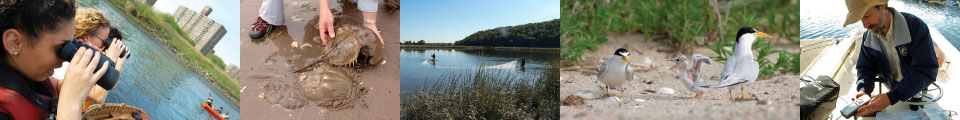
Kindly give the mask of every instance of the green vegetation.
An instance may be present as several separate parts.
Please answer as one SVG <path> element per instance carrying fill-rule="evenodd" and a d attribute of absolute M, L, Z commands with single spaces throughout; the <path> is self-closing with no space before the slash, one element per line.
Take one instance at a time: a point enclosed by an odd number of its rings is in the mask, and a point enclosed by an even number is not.
<path fill-rule="evenodd" d="M 790 72 L 795 74 L 800 72 L 799 61 L 799 53 L 794 53 L 783 50 L 775 50 L 772 46 L 772 41 L 767 40 L 764 38 L 758 38 L 756 42 L 752 46 L 757 56 L 755 59 L 760 66 L 760 72 L 759 77 L 764 78 L 768 77 L 777 71 Z M 730 49 L 725 49 L 735 47 L 734 40 L 722 40 L 712 46 L 706 46 L 720 56 L 713 57 L 715 60 L 725 62 L 729 56 L 734 52 Z M 740 21 L 735 23 L 744 26 L 755 26 L 756 22 L 754 15 L 740 14 L 740 17 L 727 21 Z M 774 54 L 779 55 L 775 60 L 767 57 Z M 729 38 L 735 38 L 736 33 L 730 32 Z M 799 38 L 795 36 L 796 34 L 791 34 L 795 37 L 788 39 L 795 39 L 799 40 Z"/>
<path fill-rule="evenodd" d="M 454 44 L 460 46 L 496 46 L 519 47 L 559 47 L 560 20 L 558 19 L 548 21 L 514 26 L 501 27 L 480 31 L 470 35 L 461 40 L 455 42 Z"/>
<path fill-rule="evenodd" d="M 222 70 L 224 70 L 226 65 L 225 64 L 221 58 L 214 54 L 209 54 L 204 57 L 206 57 L 213 63 Z"/>
<path fill-rule="evenodd" d="M 417 41 L 405 41 L 400 44 L 402 45 L 426 45 L 428 44 L 424 41 L 426 40 L 421 40 Z M 454 45 L 451 43 L 435 43 L 438 45 Z"/>
<path fill-rule="evenodd" d="M 502 75 L 498 72 L 493 72 L 479 68 L 475 71 L 466 71 L 444 75 L 435 85 L 427 86 L 411 94 L 402 95 L 402 109 L 401 113 L 403 119 L 539 119 L 559 119 L 559 84 L 559 69 L 555 68 L 546 69 L 536 80 L 527 80 L 510 74 Z"/>
<path fill-rule="evenodd" d="M 655 39 L 673 46 L 683 53 L 689 54 L 695 47 L 707 47 L 720 55 L 713 59 L 724 62 L 730 51 L 723 48 L 732 46 L 736 32 L 729 31 L 737 30 L 741 27 L 751 27 L 796 44 L 799 42 L 799 3 L 788 1 L 724 1 L 706 0 L 702 1 L 670 0 L 607 1 L 585 0 L 561 0 L 561 26 L 563 39 L 561 53 L 562 59 L 576 63 L 580 62 L 584 53 L 594 50 L 596 46 L 606 44 L 608 34 L 637 33 L 644 34 L 648 39 L 654 36 L 665 36 Z M 799 72 L 799 62 L 799 54 L 785 51 L 772 49 L 771 41 L 758 40 L 754 45 L 757 51 L 761 67 L 764 71 L 761 76 L 770 75 L 774 71 L 787 71 L 795 73 Z M 780 55 L 776 60 L 769 59 L 765 57 L 774 54 Z"/>
<path fill-rule="evenodd" d="M 195 71 L 201 74 L 208 80 L 213 81 L 215 86 L 222 91 L 226 92 L 230 99 L 235 103 L 239 101 L 238 97 L 239 93 L 239 85 L 223 71 L 224 66 L 222 60 L 216 56 L 204 56 L 194 48 L 193 41 L 189 37 L 176 23 L 174 17 L 169 14 L 157 12 L 150 5 L 137 3 L 127 0 L 109 0 L 110 3 L 119 10 L 124 11 L 125 15 L 146 32 L 151 35 L 164 44 L 170 49 L 176 52 L 181 61 L 185 63 Z"/>

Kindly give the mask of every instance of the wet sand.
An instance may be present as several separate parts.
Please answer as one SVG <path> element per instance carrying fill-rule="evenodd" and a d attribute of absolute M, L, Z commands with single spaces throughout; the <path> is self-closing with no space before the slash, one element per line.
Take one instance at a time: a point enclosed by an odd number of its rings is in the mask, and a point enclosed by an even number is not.
<path fill-rule="evenodd" d="M 585 54 L 579 70 L 567 69 L 561 70 L 561 87 L 560 94 L 561 100 L 571 96 L 579 91 L 590 90 L 600 87 L 602 83 L 594 83 L 596 76 L 595 67 L 591 68 L 586 66 L 598 66 L 607 58 L 613 55 L 614 49 L 622 47 L 631 51 L 630 59 L 634 64 L 636 79 L 625 83 L 626 90 L 620 102 L 611 101 L 606 98 L 584 100 L 584 105 L 565 105 L 560 107 L 561 119 L 709 119 L 790 119 L 799 117 L 799 107 L 795 105 L 799 102 L 797 91 L 803 85 L 798 81 L 799 76 L 794 74 L 778 74 L 766 79 L 761 79 L 735 87 L 733 91 L 734 97 L 739 97 L 739 87 L 743 86 L 746 98 L 755 98 L 759 100 L 751 100 L 734 102 L 729 99 L 728 92 L 729 88 L 723 88 L 707 89 L 704 95 L 695 100 L 690 100 L 696 93 L 689 91 L 677 77 L 675 71 L 668 69 L 675 63 L 669 60 L 677 54 L 673 48 L 654 41 L 646 40 L 640 33 L 631 35 L 611 35 L 606 45 L 598 46 L 598 50 Z M 723 67 L 722 62 L 714 61 L 714 66 L 705 66 L 702 72 L 708 84 L 713 84 L 719 82 L 719 75 Z M 707 48 L 696 48 L 691 52 L 702 54 L 706 56 L 718 56 Z M 796 45 L 782 45 L 778 43 L 774 48 L 792 51 L 800 51 Z M 655 93 L 659 88 L 672 88 L 676 94 L 665 94 Z M 650 64 L 639 64 L 645 56 L 653 62 Z M 611 90 L 610 95 L 620 95 L 620 91 Z M 756 94 L 757 98 L 750 95 Z"/>
<path fill-rule="evenodd" d="M 317 1 L 309 0 L 286 0 L 285 5 L 285 12 L 286 20 L 284 26 L 276 27 L 263 42 L 254 42 L 245 36 L 241 40 L 241 57 L 240 74 L 238 78 L 243 89 L 240 96 L 241 118 L 248 119 L 397 119 L 400 115 L 399 83 L 396 76 L 398 65 L 393 63 L 397 60 L 399 51 L 390 51 L 399 49 L 399 10 L 391 11 L 381 2 L 377 23 L 386 44 L 384 56 L 385 64 L 362 69 L 344 68 L 354 75 L 354 79 L 365 92 L 355 101 L 348 103 L 344 106 L 335 108 L 317 106 L 322 103 L 309 101 L 304 98 L 302 88 L 297 82 L 298 76 L 294 71 L 317 61 L 320 56 L 322 45 L 317 34 L 317 11 L 300 8 L 295 4 L 305 2 L 312 7 L 317 7 Z M 342 13 L 338 14 L 334 12 L 337 25 L 347 24 L 360 25 L 362 17 L 354 3 L 344 3 Z M 242 9 L 236 12 L 249 13 L 239 16 L 242 23 L 253 23 L 256 19 L 261 2 L 260 0 L 241 0 L 241 7 L 250 9 Z M 244 26 L 240 32 L 249 32 L 249 26 Z"/>

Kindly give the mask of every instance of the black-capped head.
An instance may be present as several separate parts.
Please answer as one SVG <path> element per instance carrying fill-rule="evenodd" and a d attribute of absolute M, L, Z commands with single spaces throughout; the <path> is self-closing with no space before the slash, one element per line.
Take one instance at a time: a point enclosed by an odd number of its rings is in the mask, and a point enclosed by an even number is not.
<path fill-rule="evenodd" d="M 629 56 L 629 51 L 627 49 L 623 48 L 619 48 L 619 50 L 618 48 L 614 54 L 620 56 Z"/>
<path fill-rule="evenodd" d="M 736 42 L 739 42 L 740 37 L 746 34 L 754 34 L 758 32 L 758 31 L 753 28 L 749 27 L 743 27 L 738 30 L 735 40 L 736 38 Z"/>
<path fill-rule="evenodd" d="M 739 44 L 741 40 L 741 39 L 748 40 L 748 43 L 751 43 L 756 42 L 756 38 L 759 37 L 771 39 L 773 39 L 771 36 L 765 33 L 757 31 L 758 30 L 748 27 L 742 27 L 738 32 L 736 38 L 736 42 Z"/>

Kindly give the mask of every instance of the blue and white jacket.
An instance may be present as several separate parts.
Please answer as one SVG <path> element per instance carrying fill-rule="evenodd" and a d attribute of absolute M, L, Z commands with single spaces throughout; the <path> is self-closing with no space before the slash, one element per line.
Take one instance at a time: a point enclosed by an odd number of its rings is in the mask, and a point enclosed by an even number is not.
<path fill-rule="evenodd" d="M 911 14 L 899 12 L 892 8 L 888 9 L 893 13 L 892 18 L 894 23 L 892 28 L 895 39 L 894 43 L 900 62 L 900 69 L 903 79 L 894 81 L 891 71 L 889 62 L 883 52 L 881 41 L 877 36 L 869 31 L 864 33 L 861 48 L 856 66 L 858 73 L 857 89 L 868 93 L 872 92 L 874 87 L 875 77 L 885 83 L 891 91 L 887 92 L 886 94 L 890 100 L 890 105 L 895 104 L 900 101 L 905 101 L 921 92 L 921 90 L 925 89 L 936 80 L 938 63 L 932 40 L 927 26 L 922 20 Z"/>

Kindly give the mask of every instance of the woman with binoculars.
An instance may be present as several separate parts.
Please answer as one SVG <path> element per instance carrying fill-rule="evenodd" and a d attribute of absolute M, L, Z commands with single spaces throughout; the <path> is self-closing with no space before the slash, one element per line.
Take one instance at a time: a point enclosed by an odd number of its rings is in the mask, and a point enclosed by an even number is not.
<path fill-rule="evenodd" d="M 64 48 L 75 39 L 76 28 L 75 17 L 77 11 L 73 0 L 0 0 L 0 39 L 3 49 L 0 49 L 0 119 L 13 119 L 30 120 L 54 118 L 59 119 L 81 119 L 81 106 L 92 90 L 98 83 L 102 82 L 101 77 L 115 68 L 119 68 L 119 64 L 115 66 L 109 60 L 105 61 L 100 57 L 111 57 L 89 47 L 72 47 L 72 51 L 64 52 Z M 63 61 L 70 61 L 63 80 L 52 79 L 53 69 L 60 68 Z M 106 89 L 112 89 L 117 81 L 112 81 L 113 86 L 106 86 L 99 84 Z"/>

